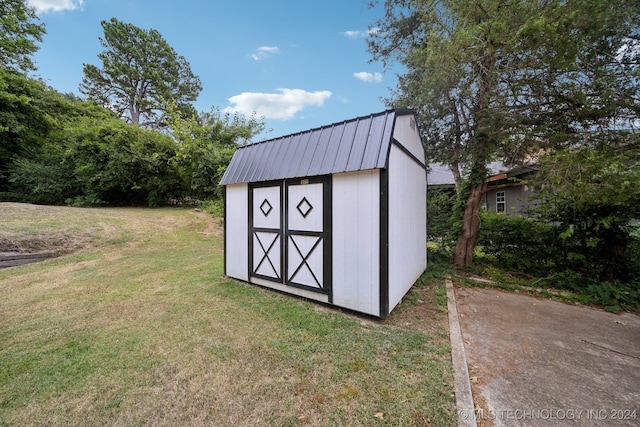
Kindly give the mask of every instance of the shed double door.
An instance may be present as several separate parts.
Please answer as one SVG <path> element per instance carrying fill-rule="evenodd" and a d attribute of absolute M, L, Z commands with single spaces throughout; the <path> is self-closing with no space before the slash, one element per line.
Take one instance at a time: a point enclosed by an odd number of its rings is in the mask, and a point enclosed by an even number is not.
<path fill-rule="evenodd" d="M 265 183 L 257 183 L 250 186 L 249 202 L 250 212 L 250 249 L 250 276 L 273 282 L 331 295 L 331 185 L 330 176 Z"/>

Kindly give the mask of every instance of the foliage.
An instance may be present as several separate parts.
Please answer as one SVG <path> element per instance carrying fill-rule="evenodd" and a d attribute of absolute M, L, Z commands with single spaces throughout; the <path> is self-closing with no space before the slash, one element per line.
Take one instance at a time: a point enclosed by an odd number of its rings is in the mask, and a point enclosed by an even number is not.
<path fill-rule="evenodd" d="M 181 181 L 170 165 L 171 159 L 175 156 L 176 146 L 170 137 L 157 132 L 136 128 L 117 119 L 106 122 L 83 118 L 65 132 L 67 143 L 64 161 L 74 162 L 74 177 L 77 182 L 78 188 L 73 204 L 144 205 L 153 206 L 166 205 L 175 194 L 181 191 Z"/>
<path fill-rule="evenodd" d="M 496 156 L 511 162 L 521 161 L 542 149 L 569 146 L 581 142 L 586 131 L 621 126 L 631 126 L 638 117 L 640 88 L 638 81 L 640 43 L 637 24 L 640 13 L 640 4 L 633 0 L 535 0 L 504 1 L 500 0 L 439 0 L 433 1 L 385 0 L 385 17 L 378 22 L 369 46 L 374 58 L 389 62 L 396 60 L 407 68 L 390 103 L 417 109 L 429 159 L 455 165 L 464 161 L 468 166 L 468 192 L 461 215 L 461 227 L 453 260 L 460 265 L 469 265 L 477 236 L 479 210 L 486 164 Z"/>
<path fill-rule="evenodd" d="M 98 55 L 102 63 L 102 68 L 84 63 L 83 70 L 84 76 L 79 90 L 92 99 L 112 109 L 133 124 L 158 128 L 165 126 L 164 120 L 165 106 L 167 102 L 172 102 L 185 113 L 194 114 L 194 110 L 190 103 L 196 99 L 202 88 L 199 78 L 193 74 L 189 64 L 185 58 L 177 54 L 157 30 L 146 30 L 114 19 L 100 22 L 104 31 L 104 38 L 100 38 L 100 43 L 106 49 Z"/>
<path fill-rule="evenodd" d="M 545 275 L 549 273 L 550 269 L 559 268 L 563 265 L 562 253 L 556 241 L 557 237 L 556 229 L 551 225 L 528 218 L 517 216 L 508 216 L 502 213 L 497 213 L 490 211 L 482 211 L 481 224 L 478 243 L 484 253 L 494 258 L 497 265 L 509 271 L 524 273 L 532 275 Z"/>
<path fill-rule="evenodd" d="M 59 205 L 64 203 L 65 199 L 76 194 L 73 177 L 73 165 L 68 164 L 61 161 L 63 153 L 52 147 L 57 152 L 42 153 L 37 157 L 19 157 L 12 163 L 10 171 L 10 191 L 4 194 L 3 199 L 7 200 L 40 204 Z"/>
<path fill-rule="evenodd" d="M 637 280 L 633 283 L 626 283 L 617 281 L 609 282 L 592 283 L 587 286 L 585 294 L 595 303 L 604 307 L 606 311 L 617 312 L 621 310 L 640 311 L 640 280 Z"/>
<path fill-rule="evenodd" d="M 201 200 L 222 198 L 222 190 L 219 183 L 238 145 L 247 143 L 255 135 L 263 130 L 264 124 L 253 117 L 247 119 L 243 116 L 239 115 L 222 114 L 218 109 L 212 109 L 207 113 L 203 113 L 198 117 L 184 117 L 175 105 L 168 107 L 168 122 L 178 146 L 175 163 L 187 186 L 192 197 Z"/>
<path fill-rule="evenodd" d="M 450 253 L 441 245 L 435 244 L 432 242 L 427 242 L 427 249 L 428 267 L 425 273 L 427 279 L 438 279 L 438 280 L 446 278 L 450 276 L 452 272 L 452 266 L 450 261 L 451 257 Z"/>
<path fill-rule="evenodd" d="M 238 144 L 244 144 L 263 129 L 263 123 L 252 117 L 247 119 L 239 115 L 222 115 L 215 109 L 196 118 L 190 117 L 184 118 L 176 104 L 169 108 L 172 134 L 142 128 L 125 123 L 108 110 L 90 101 L 84 101 L 69 95 L 62 95 L 38 82 L 15 73 L 6 72 L 12 79 L 4 81 L 9 89 L 0 93 L 0 120 L 7 126 L 0 132 L 7 140 L 0 150 L 5 179 L 0 188 L 1 199 L 45 204 L 102 205 L 145 205 L 154 206 L 186 202 L 195 203 L 199 200 L 219 200 L 222 196 L 219 182 Z"/>
<path fill-rule="evenodd" d="M 628 280 L 633 273 L 634 268 L 629 259 L 629 249 L 638 238 L 634 231 L 640 214 L 640 140 L 636 135 L 625 133 L 614 135 L 603 143 L 558 151 L 541 159 L 539 194 L 541 202 L 538 214 L 542 219 L 558 225 L 558 233 L 563 245 L 571 255 L 571 261 L 574 269 L 591 271 L 597 278 Z"/>
<path fill-rule="evenodd" d="M 448 189 L 436 189 L 427 191 L 427 238 L 430 240 L 440 240 L 444 245 L 445 239 L 450 236 L 452 217 L 451 213 L 455 198 L 455 194 L 454 190 Z"/>
<path fill-rule="evenodd" d="M 0 138 L 2 142 L 0 146 L 0 193 L 7 191 L 7 175 L 9 166 L 15 157 L 27 156 L 41 149 L 46 143 L 50 134 L 60 128 L 60 122 L 69 112 L 70 105 L 64 97 L 55 91 L 45 86 L 42 82 L 27 77 L 17 72 L 0 68 Z"/>
<path fill-rule="evenodd" d="M 176 146 L 169 136 L 131 126 L 114 117 L 109 118 L 106 112 L 97 117 L 82 116 L 67 124 L 58 136 L 59 140 L 37 155 L 30 158 L 20 158 L 13 166 L 11 180 L 14 184 L 14 192 L 28 195 L 26 201 L 51 204 L 69 203 L 75 205 L 145 205 L 154 206 L 167 204 L 174 195 L 182 190 L 180 179 L 170 166 L 170 161 L 175 156 Z"/>
<path fill-rule="evenodd" d="M 33 70 L 36 68 L 30 56 L 38 50 L 36 42 L 41 42 L 45 29 L 44 25 L 36 22 L 38 19 L 33 8 L 29 7 L 26 0 L 0 0 L 0 68 L 20 72 L 25 72 Z"/>
<path fill-rule="evenodd" d="M 562 226 L 557 223 L 550 223 L 539 219 L 484 212 L 482 216 L 482 223 L 479 240 L 479 246 L 485 254 L 489 256 L 493 265 L 506 271 L 502 272 L 493 268 L 485 267 L 485 272 L 493 272 L 491 276 L 493 280 L 498 280 L 502 286 L 517 286 L 518 279 L 512 274 L 529 277 L 530 282 L 543 289 L 562 290 L 570 291 L 580 301 L 602 306 L 612 311 L 625 310 L 640 310 L 640 239 L 633 235 L 629 238 L 628 249 L 624 258 L 618 261 L 619 270 L 626 272 L 610 277 L 608 273 L 611 263 L 603 260 L 602 249 L 597 246 L 591 247 L 585 252 L 580 248 L 579 241 L 562 236 Z M 558 292 L 548 294 L 556 297 Z"/>

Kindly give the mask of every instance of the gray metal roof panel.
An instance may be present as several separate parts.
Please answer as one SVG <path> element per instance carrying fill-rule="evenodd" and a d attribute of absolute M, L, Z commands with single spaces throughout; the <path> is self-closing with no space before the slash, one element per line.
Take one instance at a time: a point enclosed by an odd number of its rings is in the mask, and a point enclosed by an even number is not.
<path fill-rule="evenodd" d="M 333 168 L 329 172 L 347 172 L 347 166 L 355 135 L 357 128 L 357 121 L 351 121 L 349 122 L 345 122 L 343 126 L 343 132 L 340 139 L 337 144 L 336 156 L 333 164 Z"/>
<path fill-rule="evenodd" d="M 266 144 L 267 149 L 265 149 L 265 157 L 266 165 L 271 165 L 275 163 L 278 159 L 278 150 L 279 146 L 274 144 Z"/>
<path fill-rule="evenodd" d="M 316 149 L 313 157 L 312 162 L 309 166 L 309 171 L 311 171 L 313 167 L 319 174 L 323 174 L 322 171 L 327 154 L 330 143 L 330 139 L 334 129 L 334 126 L 322 128 L 322 132 L 318 133 L 318 137 Z M 324 173 L 331 172 L 329 171 Z"/>
<path fill-rule="evenodd" d="M 321 143 L 326 143 L 326 151 L 318 168 L 318 175 L 325 175 L 331 173 L 334 169 L 336 163 L 340 145 L 345 129 L 345 126 L 339 125 L 341 126 L 332 126 L 329 134 L 326 140 L 321 140 Z"/>
<path fill-rule="evenodd" d="M 396 115 L 400 114 L 395 110 L 388 110 L 383 112 L 338 123 L 241 147 L 237 150 L 220 183 L 222 185 L 250 182 L 257 182 L 274 180 L 380 168 L 385 167 Z"/>
<path fill-rule="evenodd" d="M 346 168 L 350 171 L 362 169 L 363 161 L 363 157 L 366 146 L 369 142 L 369 132 L 371 127 L 372 117 L 368 117 L 357 121 L 357 126 L 347 164 Z"/>
<path fill-rule="evenodd" d="M 386 116 L 386 121 L 382 137 L 380 149 L 377 160 L 376 164 L 376 168 L 381 169 L 386 167 L 388 155 L 389 155 L 391 144 L 391 140 L 393 136 L 395 121 L 396 116 L 401 114 L 397 111 L 392 113 L 394 114 Z"/>
<path fill-rule="evenodd" d="M 296 175 L 299 176 L 310 176 L 313 167 L 318 164 L 315 158 L 319 146 L 318 142 L 322 133 L 323 129 L 321 129 L 320 132 L 314 132 L 310 133 L 308 142 L 303 159 L 298 167 Z"/>
<path fill-rule="evenodd" d="M 294 161 L 292 172 L 286 177 L 295 177 L 308 176 L 308 171 L 312 161 L 313 155 L 315 151 L 314 141 L 318 138 L 314 136 L 321 132 L 308 132 L 302 140 L 298 143 L 300 150 L 300 156 L 296 159 Z"/>
<path fill-rule="evenodd" d="M 384 145 L 385 136 L 385 130 L 387 124 L 391 127 L 393 123 L 392 116 L 390 115 L 385 115 L 383 116 L 377 116 L 372 118 L 370 130 L 370 138 L 363 155 L 363 164 L 368 165 L 373 165 L 378 166 L 378 160 L 382 146 Z"/>

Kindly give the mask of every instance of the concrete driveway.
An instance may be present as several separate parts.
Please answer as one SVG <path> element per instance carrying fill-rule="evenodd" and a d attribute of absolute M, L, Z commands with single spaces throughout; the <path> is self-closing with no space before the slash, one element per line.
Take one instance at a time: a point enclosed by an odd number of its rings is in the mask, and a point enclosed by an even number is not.
<path fill-rule="evenodd" d="M 455 288 L 455 299 L 474 401 L 478 413 L 477 424 L 483 426 L 640 426 L 640 317 L 631 313 L 614 314 L 592 308 L 491 289 Z"/>

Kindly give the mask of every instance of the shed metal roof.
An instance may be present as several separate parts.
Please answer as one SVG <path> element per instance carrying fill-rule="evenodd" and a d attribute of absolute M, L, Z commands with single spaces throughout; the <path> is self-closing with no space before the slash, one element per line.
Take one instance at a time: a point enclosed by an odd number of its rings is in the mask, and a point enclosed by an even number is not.
<path fill-rule="evenodd" d="M 410 114 L 410 110 L 388 110 L 383 112 L 357 118 L 241 147 L 235 153 L 220 183 L 222 185 L 314 176 L 371 169 L 379 169 L 385 167 L 396 116 Z"/>

